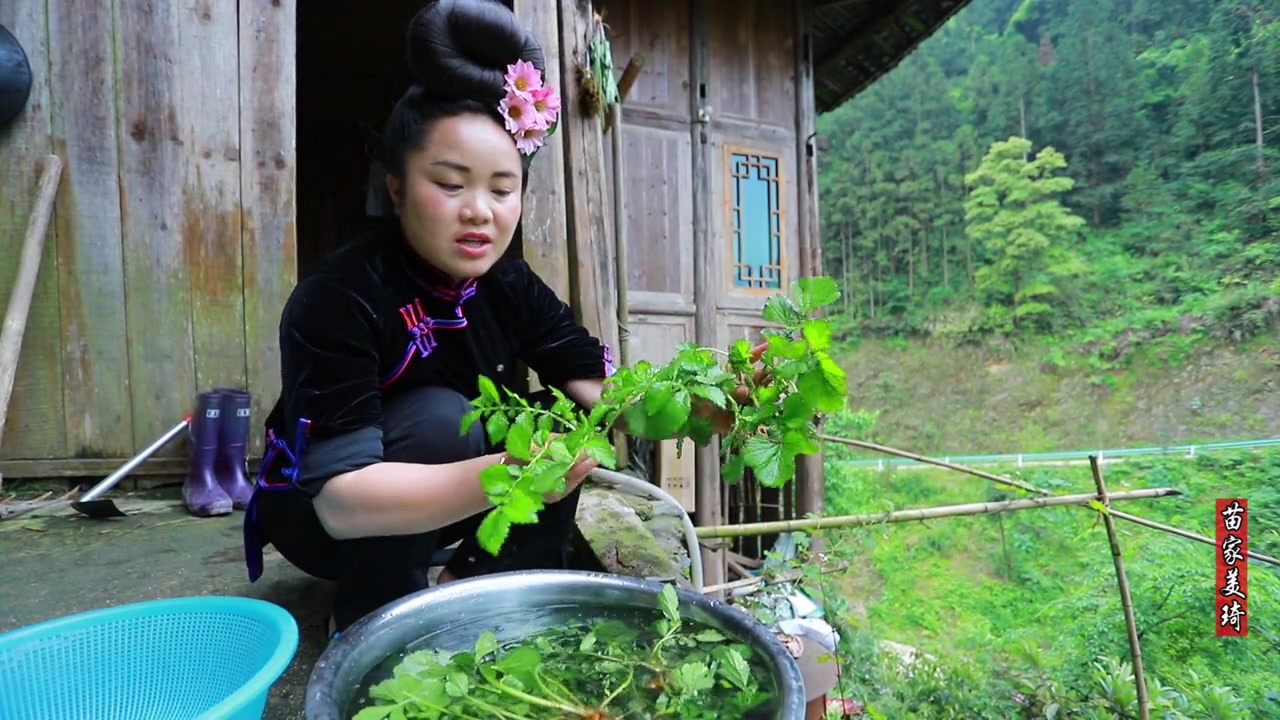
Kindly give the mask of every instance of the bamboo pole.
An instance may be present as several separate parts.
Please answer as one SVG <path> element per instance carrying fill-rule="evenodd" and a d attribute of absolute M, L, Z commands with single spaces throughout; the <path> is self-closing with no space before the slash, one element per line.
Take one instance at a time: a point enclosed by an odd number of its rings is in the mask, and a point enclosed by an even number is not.
<path fill-rule="evenodd" d="M 16 268 L 16 274 L 0 330 L 0 440 L 2 440 L 8 415 L 9 403 L 16 378 L 24 335 L 29 317 L 32 300 L 46 243 L 46 235 L 55 204 L 57 189 L 62 176 L 63 162 L 58 155 L 46 155 L 44 159 L 36 197 L 29 217 L 19 259 L 12 266 Z M 6 257 L 5 264 L 9 265 L 14 260 Z"/>
<path fill-rule="evenodd" d="M 707 526 L 696 528 L 698 538 L 741 537 L 799 531 L 814 531 L 823 529 L 906 522 L 959 516 L 993 514 L 1003 512 L 1055 506 L 1084 505 L 1097 500 L 1097 496 L 1091 493 L 1040 498 L 1031 498 L 1000 502 L 987 502 L 894 511 L 885 513 L 812 518 L 733 525 Z M 1180 495 L 1181 491 L 1171 488 L 1154 488 L 1121 492 L 1113 495 L 1111 500 L 1125 500 L 1146 499 Z"/>
<path fill-rule="evenodd" d="M 1140 720 L 1149 720 L 1149 711 L 1150 705 L 1132 600 L 1113 518 L 1108 512 L 1102 514 L 1115 570 L 1129 640 L 1139 707 Z M 1107 509 L 1111 506 L 1097 456 L 1090 455 L 1089 460 L 1099 500 Z"/>
<path fill-rule="evenodd" d="M 1053 497 L 1052 493 L 1036 487 L 969 467 L 873 443 L 823 434 L 819 438 L 826 441 L 902 457 L 937 466 L 989 480 L 999 484 L 1013 487 L 1047 497 Z M 1211 538 L 1120 511 L 1108 510 L 1112 517 L 1128 522 L 1205 544 L 1216 546 L 1216 541 Z M 1280 568 L 1280 560 L 1249 550 L 1246 555 L 1250 558 Z"/>
<path fill-rule="evenodd" d="M 1124 520 L 1142 526 L 1153 529 L 1212 546 L 1217 547 L 1216 541 L 1211 538 L 1119 511 L 1109 509 L 1108 513 L 1113 517 Z M 1280 568 L 1280 559 L 1254 552 L 1248 550 L 1247 557 Z"/>
<path fill-rule="evenodd" d="M 1051 492 L 1001 476 L 945 461 L 874 443 L 843 438 L 826 434 L 819 434 L 821 440 L 914 460 L 921 463 L 930 464 L 989 480 L 998 484 L 1012 487 L 1043 496 L 1051 496 Z"/>

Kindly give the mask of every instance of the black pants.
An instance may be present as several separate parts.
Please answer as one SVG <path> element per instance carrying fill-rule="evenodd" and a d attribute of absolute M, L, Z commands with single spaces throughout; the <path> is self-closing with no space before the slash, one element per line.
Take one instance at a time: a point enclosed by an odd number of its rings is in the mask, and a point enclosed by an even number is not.
<path fill-rule="evenodd" d="M 437 550 L 461 541 L 445 568 L 457 578 L 523 569 L 564 569 L 567 565 L 580 489 L 576 489 L 558 502 L 547 505 L 535 524 L 515 525 L 496 558 L 478 545 L 475 535 L 484 512 L 432 532 L 415 535 L 384 536 L 339 540 L 330 536 L 319 521 L 310 496 L 298 490 L 258 492 L 258 521 L 265 537 L 285 559 L 307 574 L 337 583 L 333 612 L 338 631 L 384 604 L 427 587 L 428 564 Z M 495 450 L 488 445 L 481 422 L 473 425 L 468 435 L 459 435 L 460 420 L 472 408 L 467 398 L 447 388 L 429 387 L 405 392 L 384 404 L 384 461 L 405 463 L 442 464 L 473 458 Z M 550 394 L 529 396 L 530 403 L 549 406 Z"/>

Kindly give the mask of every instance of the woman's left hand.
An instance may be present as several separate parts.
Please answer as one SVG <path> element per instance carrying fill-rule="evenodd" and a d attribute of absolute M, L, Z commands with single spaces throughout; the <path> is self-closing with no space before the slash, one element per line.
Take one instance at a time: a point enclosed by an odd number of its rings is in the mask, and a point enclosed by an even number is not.
<path fill-rule="evenodd" d="M 728 433 L 734 426 L 735 414 L 731 409 L 719 407 L 709 401 L 700 398 L 695 412 L 700 416 L 709 418 L 714 432 L 718 434 Z M 739 385 L 732 393 L 734 401 L 739 405 L 749 404 L 751 400 L 751 387 L 744 385 Z M 757 386 L 766 383 L 769 376 L 767 367 L 760 365 L 753 371 L 753 384 Z M 750 357 L 753 364 L 758 364 L 768 347 L 768 341 L 764 341 L 751 349 Z"/>

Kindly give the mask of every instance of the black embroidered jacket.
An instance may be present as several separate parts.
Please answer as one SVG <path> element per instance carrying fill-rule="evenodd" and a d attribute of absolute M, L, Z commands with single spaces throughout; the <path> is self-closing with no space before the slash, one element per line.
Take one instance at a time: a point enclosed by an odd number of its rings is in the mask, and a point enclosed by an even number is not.
<path fill-rule="evenodd" d="M 518 359 L 537 373 L 543 385 L 561 387 L 571 379 L 604 378 L 612 371 L 609 350 L 575 321 L 571 309 L 520 259 L 502 259 L 482 277 L 457 284 L 413 253 L 394 218 L 323 259 L 319 267 L 299 283 L 287 301 L 280 324 L 282 391 L 266 421 L 268 447 L 259 483 L 301 487 L 315 493 L 326 479 L 382 460 L 382 401 L 405 389 L 430 385 L 450 388 L 469 398 L 477 396 L 478 375 L 487 375 L 500 385 L 512 386 Z M 440 428 L 440 432 L 458 433 L 458 427 Z"/>

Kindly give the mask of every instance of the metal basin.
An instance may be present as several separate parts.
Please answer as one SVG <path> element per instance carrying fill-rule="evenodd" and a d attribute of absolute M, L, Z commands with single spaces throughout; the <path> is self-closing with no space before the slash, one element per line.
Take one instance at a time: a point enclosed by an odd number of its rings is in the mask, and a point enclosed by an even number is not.
<path fill-rule="evenodd" d="M 424 590 L 390 603 L 354 624 L 327 648 L 312 670 L 306 693 L 305 709 L 308 720 L 349 720 L 352 701 L 366 675 L 386 660 L 407 651 L 428 648 L 455 651 L 471 648 L 483 631 L 493 631 L 501 642 L 515 641 L 542 630 L 620 610 L 656 610 L 662 583 L 621 576 L 573 571 L 525 571 L 491 575 L 454 582 Z M 778 688 L 778 720 L 802 720 L 805 716 L 805 690 L 798 666 L 770 629 L 741 610 L 690 591 L 678 590 L 682 615 L 690 621 L 704 623 L 753 648 L 757 662 L 764 661 Z"/>

